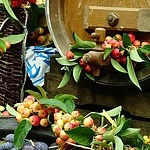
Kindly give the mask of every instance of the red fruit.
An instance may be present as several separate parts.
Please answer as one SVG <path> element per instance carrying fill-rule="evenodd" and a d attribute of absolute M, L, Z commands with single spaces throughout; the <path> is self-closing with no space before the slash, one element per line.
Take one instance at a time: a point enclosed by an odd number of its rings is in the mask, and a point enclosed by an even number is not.
<path fill-rule="evenodd" d="M 38 116 L 41 118 L 47 118 L 48 114 L 47 110 L 45 108 L 38 111 Z"/>
<path fill-rule="evenodd" d="M 83 122 L 83 123 L 85 127 L 89 127 L 89 128 L 93 126 L 94 125 L 94 121 L 90 116 L 86 118 L 85 118 Z"/>
<path fill-rule="evenodd" d="M 105 39 L 106 42 L 108 42 L 113 38 L 110 36 L 106 36 Z"/>
<path fill-rule="evenodd" d="M 121 41 L 122 40 L 122 36 L 120 34 L 116 34 L 115 37 L 117 41 Z"/>
<path fill-rule="evenodd" d="M 119 42 L 117 40 L 113 39 L 112 38 L 109 42 L 110 46 L 113 47 L 118 47 L 119 46 Z"/>
<path fill-rule="evenodd" d="M 40 121 L 40 125 L 43 127 L 46 127 L 50 124 L 49 123 L 47 118 L 42 118 Z"/>
<path fill-rule="evenodd" d="M 92 72 L 93 68 L 89 65 L 87 64 L 83 69 L 85 72 L 90 73 Z"/>
<path fill-rule="evenodd" d="M 66 58 L 69 59 L 73 59 L 74 57 L 74 56 L 73 52 L 69 50 L 69 51 L 66 52 Z"/>
<path fill-rule="evenodd" d="M 79 63 L 81 67 L 85 67 L 87 65 L 83 60 L 83 59 L 82 57 L 79 61 Z"/>
<path fill-rule="evenodd" d="M 64 129 L 65 131 L 70 130 L 74 128 L 74 125 L 72 123 L 68 122 L 64 124 Z"/>
<path fill-rule="evenodd" d="M 100 134 L 104 134 L 106 132 L 106 128 L 104 127 L 98 127 L 97 129 L 97 133 Z"/>
<path fill-rule="evenodd" d="M 69 138 L 69 137 L 64 130 L 62 130 L 59 135 L 62 140 L 65 141 Z"/>
<path fill-rule="evenodd" d="M 112 50 L 111 54 L 112 58 L 116 59 L 120 57 L 121 55 L 120 50 L 117 48 L 116 48 Z"/>
<path fill-rule="evenodd" d="M 105 51 L 105 49 L 111 48 L 111 45 L 109 44 L 105 41 L 106 42 L 102 43 L 102 47 Z"/>
<path fill-rule="evenodd" d="M 11 114 L 7 111 L 3 111 L 2 114 L 2 116 L 7 117 L 11 116 L 9 115 Z"/>
<path fill-rule="evenodd" d="M 20 7 L 22 5 L 23 1 L 21 0 L 22 1 L 12 0 L 11 2 L 11 6 L 14 8 Z"/>
<path fill-rule="evenodd" d="M 97 135 L 95 138 L 96 140 L 102 142 L 103 140 L 103 135 Z"/>
<path fill-rule="evenodd" d="M 124 56 L 121 56 L 120 59 L 120 64 L 121 62 L 124 66 L 126 64 L 127 60 L 128 59 Z"/>
<path fill-rule="evenodd" d="M 56 142 L 56 144 L 60 146 L 61 147 L 63 147 L 64 143 L 64 141 L 59 137 L 57 137 Z"/>
<path fill-rule="evenodd" d="M 11 46 L 10 42 L 6 41 L 5 40 L 6 49 L 9 49 Z"/>
<path fill-rule="evenodd" d="M 38 115 L 34 115 L 29 117 L 30 123 L 34 126 L 39 126 L 40 124 L 40 117 Z"/>
<path fill-rule="evenodd" d="M 135 39 L 135 35 L 133 33 L 129 33 L 128 35 L 130 38 L 130 40 L 132 43 Z"/>
<path fill-rule="evenodd" d="M 80 112 L 78 111 L 74 111 L 71 113 L 72 119 L 75 119 L 80 116 Z"/>
<path fill-rule="evenodd" d="M 135 47 L 139 47 L 141 44 L 142 43 L 138 40 L 134 40 L 133 44 Z"/>

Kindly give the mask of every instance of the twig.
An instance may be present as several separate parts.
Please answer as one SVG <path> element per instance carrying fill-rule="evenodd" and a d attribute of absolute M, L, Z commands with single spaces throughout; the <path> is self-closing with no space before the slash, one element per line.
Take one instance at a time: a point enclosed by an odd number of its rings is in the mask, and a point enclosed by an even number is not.
<path fill-rule="evenodd" d="M 88 147 L 75 144 L 69 142 L 65 142 L 68 144 L 76 147 L 81 148 L 88 150 L 94 150 Z"/>

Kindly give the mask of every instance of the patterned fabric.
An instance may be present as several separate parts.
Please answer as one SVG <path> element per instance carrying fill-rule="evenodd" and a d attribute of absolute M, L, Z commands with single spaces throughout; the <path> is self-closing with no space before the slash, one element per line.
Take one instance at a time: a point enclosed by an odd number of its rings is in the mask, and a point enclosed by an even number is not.
<path fill-rule="evenodd" d="M 26 56 L 25 60 L 26 64 L 26 70 L 30 79 L 32 82 L 34 86 L 43 86 L 44 84 L 44 77 L 45 73 L 50 71 L 50 57 L 53 55 L 58 54 L 58 52 L 56 48 L 51 47 L 47 48 L 42 46 L 29 46 L 31 47 L 27 47 L 27 52 L 25 58 Z"/>

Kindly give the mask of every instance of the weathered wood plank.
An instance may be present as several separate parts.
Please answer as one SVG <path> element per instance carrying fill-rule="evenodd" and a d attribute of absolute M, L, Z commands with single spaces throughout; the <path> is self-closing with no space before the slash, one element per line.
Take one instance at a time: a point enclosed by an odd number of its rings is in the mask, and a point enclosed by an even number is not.
<path fill-rule="evenodd" d="M 132 31 L 136 30 L 135 31 L 149 32 L 150 30 L 150 23 L 149 25 L 150 19 L 150 9 L 134 8 L 129 8 L 111 7 L 93 6 L 86 6 L 84 12 L 84 23 L 85 29 L 94 29 L 98 27 L 102 27 L 109 30 L 120 30 L 124 31 L 124 30 L 128 31 L 132 30 Z M 109 24 L 111 23 L 113 23 L 113 21 L 112 21 L 109 23 L 108 18 L 112 14 L 113 14 L 118 18 L 118 22 L 115 26 Z"/>
<path fill-rule="evenodd" d="M 141 92 L 138 90 L 131 87 L 113 87 L 98 85 L 92 82 L 86 80 L 82 80 L 77 84 L 72 78 L 69 82 L 65 87 L 58 89 L 57 88 L 62 78 L 62 75 L 55 74 L 51 73 L 47 73 L 45 77 L 45 83 L 44 87 L 47 92 L 48 92 L 50 97 L 60 93 L 67 93 L 72 94 L 78 97 L 80 99 L 76 101 L 76 104 L 80 105 L 91 104 L 110 107 L 115 107 L 119 105 L 123 106 L 123 109 L 128 112 L 132 115 L 139 116 L 141 117 L 150 119 L 150 103 L 149 98 L 150 100 L 150 95 L 149 91 L 145 91 Z"/>

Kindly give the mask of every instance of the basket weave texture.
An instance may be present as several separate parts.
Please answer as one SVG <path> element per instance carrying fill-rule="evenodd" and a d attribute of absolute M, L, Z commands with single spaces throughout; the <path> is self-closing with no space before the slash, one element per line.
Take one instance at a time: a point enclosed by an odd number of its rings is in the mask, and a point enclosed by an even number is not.
<path fill-rule="evenodd" d="M 10 49 L 8 49 L 4 55 L 0 60 L 0 105 L 6 106 L 4 105 L 8 104 L 11 105 L 11 106 L 18 102 L 20 102 L 20 95 L 23 82 L 24 78 L 24 72 L 22 52 L 22 42 L 20 42 L 20 43 L 12 45 L 11 45 Z M 10 35 L 19 34 L 23 33 L 24 30 L 22 26 L 16 21 L 10 19 L 6 21 L 2 28 L 0 32 L 0 37 L 4 37 Z M 25 22 L 26 15 L 25 14 L 25 10 L 22 8 L 16 8 L 13 10 L 18 19 L 23 23 Z M 0 6 L 0 27 L 4 22 L 7 17 L 8 17 L 6 13 L 2 4 Z"/>

